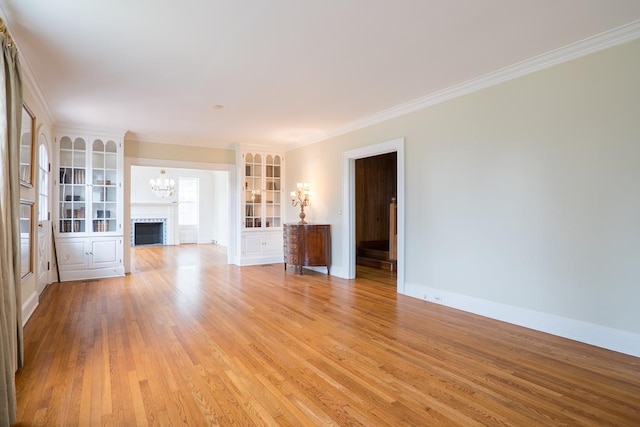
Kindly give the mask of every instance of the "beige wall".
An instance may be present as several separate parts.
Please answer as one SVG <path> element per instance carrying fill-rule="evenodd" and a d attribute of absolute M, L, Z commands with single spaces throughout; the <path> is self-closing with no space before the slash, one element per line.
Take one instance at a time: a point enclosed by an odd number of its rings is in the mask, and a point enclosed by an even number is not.
<path fill-rule="evenodd" d="M 125 134 L 125 157 L 151 159 L 155 159 L 202 163 L 235 164 L 235 150 L 231 149 L 213 148 L 190 146 L 186 149 L 184 145 L 158 143 L 139 141 L 129 138 Z"/>
<path fill-rule="evenodd" d="M 640 40 L 572 61 L 391 120 L 286 153 L 287 186 L 300 180 L 313 183 L 314 203 L 308 214 L 312 221 L 332 223 L 334 263 L 343 263 L 342 230 L 342 153 L 347 150 L 405 137 L 406 284 L 416 285 L 623 331 L 640 333 L 640 190 Z M 287 219 L 295 218 L 296 210 L 288 207 Z"/>

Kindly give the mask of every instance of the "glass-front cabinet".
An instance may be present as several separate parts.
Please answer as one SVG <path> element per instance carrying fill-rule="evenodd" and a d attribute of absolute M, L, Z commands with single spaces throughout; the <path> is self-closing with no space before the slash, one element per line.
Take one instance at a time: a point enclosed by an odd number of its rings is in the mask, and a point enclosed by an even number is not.
<path fill-rule="evenodd" d="M 72 141 L 70 137 L 65 136 L 60 139 L 59 146 L 59 233 L 84 233 L 86 230 L 86 213 L 87 188 L 86 184 L 87 166 L 87 161 L 86 157 L 87 149 L 87 145 L 84 139 L 79 137 Z"/>
<path fill-rule="evenodd" d="M 271 227 L 278 228 L 282 228 L 281 216 L 282 184 L 281 179 L 282 171 L 281 156 L 275 155 L 267 155 L 265 167 L 265 224 L 267 228 Z"/>
<path fill-rule="evenodd" d="M 238 160 L 240 166 L 240 180 L 242 187 L 241 207 L 242 221 L 242 229 L 240 241 L 240 265 L 258 264 L 282 261 L 282 224 L 283 164 L 284 160 L 281 154 L 266 153 L 240 150 Z"/>
<path fill-rule="evenodd" d="M 282 159 L 280 155 L 267 154 L 266 156 L 258 153 L 245 153 L 244 197 L 245 213 L 244 228 L 282 228 L 281 217 L 282 184 L 281 180 L 282 170 Z"/>
<path fill-rule="evenodd" d="M 118 178 L 118 151 L 116 142 L 112 140 L 106 141 L 96 139 L 93 143 L 92 180 L 91 189 L 92 187 L 92 207 L 91 211 L 92 223 L 92 230 L 95 232 L 118 232 L 118 216 L 118 194 L 121 190 Z"/>
<path fill-rule="evenodd" d="M 245 159 L 244 194 L 244 203 L 245 209 L 244 228 L 258 228 L 262 227 L 262 167 L 263 169 L 262 154 L 246 153 Z"/>
<path fill-rule="evenodd" d="M 122 193 L 123 139 L 121 135 L 87 135 L 69 132 L 59 132 L 56 138 L 57 147 L 56 178 L 56 219 L 54 228 L 62 253 L 57 260 L 61 275 L 61 280 L 76 280 L 85 278 L 115 276 L 124 274 L 122 259 L 122 237 L 123 197 Z"/>

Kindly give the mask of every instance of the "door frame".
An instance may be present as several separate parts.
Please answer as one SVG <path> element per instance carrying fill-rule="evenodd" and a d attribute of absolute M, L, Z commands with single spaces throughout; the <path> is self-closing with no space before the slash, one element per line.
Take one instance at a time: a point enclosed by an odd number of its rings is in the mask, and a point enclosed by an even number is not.
<path fill-rule="evenodd" d="M 168 160 L 148 158 L 129 157 L 124 156 L 124 177 L 123 206 L 124 210 L 123 223 L 123 260 L 125 269 L 125 273 L 130 273 L 131 261 L 130 232 L 131 210 L 131 166 L 147 166 L 163 168 L 193 169 L 198 170 L 219 171 L 228 173 L 228 206 L 229 224 L 227 254 L 227 262 L 230 264 L 236 264 L 236 247 L 237 245 L 236 236 L 239 231 L 239 226 L 236 209 L 238 187 L 236 173 L 236 164 L 230 164 L 195 162 L 175 160 Z"/>
<path fill-rule="evenodd" d="M 36 250 L 38 258 L 34 267 L 36 279 L 35 285 L 37 294 L 40 295 L 48 285 L 52 283 L 52 271 L 55 266 L 52 260 L 52 244 L 51 215 L 53 203 L 52 197 L 53 189 L 51 167 L 53 158 L 52 151 L 48 138 L 42 129 L 38 129 L 37 148 L 37 174 L 36 181 L 38 184 L 35 197 L 36 197 L 39 209 L 45 209 L 47 213 L 47 220 L 41 222 L 39 216 L 37 217 Z M 40 147 L 43 146 L 47 154 L 47 163 L 46 174 L 48 175 L 47 184 L 47 206 L 43 207 L 39 206 L 40 202 L 40 181 L 41 183 L 40 175 L 41 171 L 40 164 L 41 160 L 40 155 Z M 41 285 L 40 281 L 41 277 L 39 269 L 41 262 L 47 262 L 47 270 L 45 276 L 45 283 Z M 45 238 L 44 260 L 39 259 L 40 237 Z M 40 232 L 45 234 L 41 236 Z"/>
<path fill-rule="evenodd" d="M 404 139 L 403 137 L 343 152 L 343 229 L 347 231 L 342 235 L 342 246 L 344 250 L 344 263 L 347 267 L 347 278 L 352 279 L 356 277 L 356 255 L 355 182 L 355 160 L 393 152 L 397 152 L 397 196 L 398 245 L 397 268 L 397 292 L 404 293 L 405 285 L 404 247 L 405 237 L 405 194 L 404 171 Z"/>

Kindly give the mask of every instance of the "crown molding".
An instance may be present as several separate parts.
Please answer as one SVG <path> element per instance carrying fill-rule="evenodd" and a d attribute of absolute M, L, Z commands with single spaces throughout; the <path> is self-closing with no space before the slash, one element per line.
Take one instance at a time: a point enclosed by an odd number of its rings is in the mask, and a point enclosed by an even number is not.
<path fill-rule="evenodd" d="M 39 85 L 38 85 L 29 62 L 23 54 L 18 41 L 15 37 L 12 37 L 17 49 L 20 64 L 22 81 L 29 91 L 32 93 L 45 115 L 46 123 L 47 121 L 51 127 L 55 124 L 54 116 Z M 2 4 L 0 2 L 0 16 L 4 21 L 10 34 L 11 32 L 10 24 L 6 13 Z"/>
<path fill-rule="evenodd" d="M 456 98 L 492 86 L 587 55 L 635 40 L 640 38 L 640 19 L 622 26 L 523 61 L 514 64 L 484 75 L 433 93 L 390 108 L 319 135 L 286 146 L 286 151 L 309 145 L 357 130 Z"/>
<path fill-rule="evenodd" d="M 128 131 L 127 130 L 107 128 L 88 126 L 81 125 L 77 125 L 70 123 L 57 123 L 54 127 L 55 133 L 68 133 L 73 135 L 82 134 L 87 134 L 93 136 L 100 136 L 119 137 L 124 138 Z"/>
<path fill-rule="evenodd" d="M 53 126 L 55 124 L 55 120 L 46 98 L 43 93 L 34 76 L 30 65 L 19 49 L 19 45 L 17 45 L 19 54 L 22 78 L 23 82 L 29 91 L 34 97 L 44 113 L 46 122 Z"/>

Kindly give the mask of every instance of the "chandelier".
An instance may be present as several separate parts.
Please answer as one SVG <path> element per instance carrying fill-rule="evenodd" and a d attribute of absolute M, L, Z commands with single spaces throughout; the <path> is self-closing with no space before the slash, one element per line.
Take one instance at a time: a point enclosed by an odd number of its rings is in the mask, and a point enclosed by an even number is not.
<path fill-rule="evenodd" d="M 151 189 L 157 197 L 163 198 L 173 196 L 175 189 L 175 183 L 173 179 L 166 179 L 166 172 L 163 168 L 160 173 L 160 178 L 150 180 Z"/>

